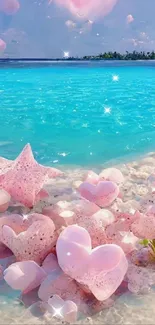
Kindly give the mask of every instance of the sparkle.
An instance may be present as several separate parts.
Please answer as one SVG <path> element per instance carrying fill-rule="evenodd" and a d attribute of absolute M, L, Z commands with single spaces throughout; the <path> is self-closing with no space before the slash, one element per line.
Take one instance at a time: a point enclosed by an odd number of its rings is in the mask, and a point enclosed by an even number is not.
<path fill-rule="evenodd" d="M 60 213 L 60 217 L 65 218 L 70 218 L 74 216 L 74 212 L 67 210 L 69 211 L 64 211 Z M 72 255 L 70 254 L 72 253 L 67 253 L 68 256 Z"/>
<path fill-rule="evenodd" d="M 101 133 L 101 130 L 96 131 L 99 133 Z"/>
<path fill-rule="evenodd" d="M 137 239 L 137 237 L 136 237 L 131 233 L 126 233 L 123 239 L 122 240 L 123 243 L 130 244 L 136 243 Z"/>
<path fill-rule="evenodd" d="M 64 52 L 63 54 L 64 58 L 69 58 L 69 54 L 70 56 L 69 52 Z"/>
<path fill-rule="evenodd" d="M 58 163 L 58 160 L 54 160 L 53 163 Z"/>
<path fill-rule="evenodd" d="M 64 153 L 60 153 L 57 155 L 65 157 L 70 154 L 68 153 L 62 152 Z"/>
<path fill-rule="evenodd" d="M 84 128 L 87 128 L 88 127 L 88 123 L 86 123 L 82 124 L 83 129 Z"/>
<path fill-rule="evenodd" d="M 109 107 L 105 107 L 104 109 L 104 113 L 107 114 L 111 114 L 111 108 Z"/>
<path fill-rule="evenodd" d="M 53 317 L 58 317 L 62 318 L 62 311 L 61 313 L 62 307 L 60 308 L 56 308 L 52 306 L 53 310 L 54 310 Z"/>
<path fill-rule="evenodd" d="M 69 252 L 67 252 L 67 256 L 71 256 L 71 253 Z"/>
<path fill-rule="evenodd" d="M 113 75 L 112 80 L 115 81 L 119 81 L 119 76 L 117 75 Z"/>
<path fill-rule="evenodd" d="M 132 208 L 131 208 L 129 212 L 133 215 L 135 214 L 136 210 Z"/>
<path fill-rule="evenodd" d="M 91 24 L 92 26 L 93 22 L 92 20 L 88 20 L 88 24 Z"/>
<path fill-rule="evenodd" d="M 90 153 L 91 157 L 93 154 L 91 151 Z"/>
<path fill-rule="evenodd" d="M 75 23 L 71 20 L 67 20 L 65 23 L 66 26 L 70 28 L 75 28 L 76 27 L 76 23 Z"/>
<path fill-rule="evenodd" d="M 99 36 L 99 33 L 95 34 L 98 36 Z"/>
<path fill-rule="evenodd" d="M 28 220 L 29 216 L 30 215 L 24 214 L 23 216 L 23 220 Z"/>

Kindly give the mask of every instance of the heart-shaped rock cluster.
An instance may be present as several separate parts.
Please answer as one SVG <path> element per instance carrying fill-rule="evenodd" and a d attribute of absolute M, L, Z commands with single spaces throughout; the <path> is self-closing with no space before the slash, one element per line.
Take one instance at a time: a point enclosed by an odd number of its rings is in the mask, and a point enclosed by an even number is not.
<path fill-rule="evenodd" d="M 145 287 L 149 288 L 155 281 L 153 275 L 147 278 L 146 274 L 143 270 L 138 268 L 138 263 L 152 262 L 155 257 L 154 250 L 155 226 L 155 211 L 154 192 L 150 192 L 145 199 L 136 202 L 132 200 L 124 201 L 122 195 L 124 178 L 121 172 L 115 168 L 104 169 L 99 175 L 90 170 L 85 176 L 74 194 L 74 199 L 70 201 L 54 201 L 48 205 L 48 191 L 43 186 L 49 179 L 63 175 L 59 170 L 39 165 L 34 159 L 30 145 L 27 145 L 15 161 L 0 158 L 0 274 L 13 289 L 21 291 L 23 298 L 35 290 L 37 291 L 38 299 L 44 304 L 44 308 L 54 316 L 69 322 L 75 322 L 78 316 L 78 309 L 86 314 L 86 302 L 92 300 L 100 304 L 111 297 L 117 290 L 123 281 L 128 282 L 128 288 L 133 292 L 140 292 Z M 27 213 L 11 213 L 12 207 L 16 208 L 16 204 L 24 205 Z M 36 204 L 40 199 L 44 204 L 40 214 L 36 212 Z M 146 247 L 139 246 L 142 238 Z M 140 270 L 140 278 L 138 275 Z"/>

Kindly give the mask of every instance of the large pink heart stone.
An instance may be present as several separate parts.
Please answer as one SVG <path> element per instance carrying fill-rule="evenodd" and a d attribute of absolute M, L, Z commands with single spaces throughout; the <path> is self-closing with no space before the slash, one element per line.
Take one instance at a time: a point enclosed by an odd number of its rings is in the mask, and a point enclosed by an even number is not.
<path fill-rule="evenodd" d="M 119 190 L 118 186 L 114 183 L 109 181 L 100 181 L 95 187 L 94 185 L 87 182 L 82 183 L 78 189 L 81 195 L 81 196 L 90 201 L 101 207 L 107 207 L 111 205 L 113 201 L 117 198 L 119 194 Z"/>
<path fill-rule="evenodd" d="M 119 246 L 111 244 L 112 245 L 105 245 L 99 246 L 92 250 L 91 241 L 90 235 L 85 229 L 76 225 L 72 225 L 67 227 L 60 235 L 58 239 L 56 247 L 58 262 L 63 271 L 78 282 L 88 287 L 97 299 L 101 301 L 108 299 L 116 290 L 120 285 L 123 280 L 128 268 L 128 264 L 127 260 L 123 251 Z"/>

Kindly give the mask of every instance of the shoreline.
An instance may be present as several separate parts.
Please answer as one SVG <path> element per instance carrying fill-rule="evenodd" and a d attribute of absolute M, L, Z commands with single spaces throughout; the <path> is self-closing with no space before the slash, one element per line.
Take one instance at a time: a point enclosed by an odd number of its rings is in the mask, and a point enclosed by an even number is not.
<path fill-rule="evenodd" d="M 143 63 L 155 63 L 155 59 L 141 59 L 143 60 L 135 59 L 128 60 L 126 59 L 121 60 L 115 59 L 65 59 L 61 58 L 51 59 L 52 58 L 46 59 L 28 58 L 14 58 L 8 59 L 4 58 L 0 58 L 0 64 L 10 63 L 64 63 L 68 64 L 75 63 L 92 63 L 90 64 L 94 63 L 113 64 L 111 63 L 117 64 L 121 64 L 119 65 L 126 63 L 133 65 L 135 62 L 136 66 L 138 62 L 139 64 Z"/>
<path fill-rule="evenodd" d="M 119 62 L 124 61 L 133 62 L 131 61 L 142 62 L 146 61 L 149 62 L 153 62 L 155 61 L 155 57 L 154 59 L 150 59 L 144 58 L 145 59 L 131 58 L 129 59 L 125 58 L 121 59 L 115 58 L 101 58 L 93 57 L 93 56 L 89 58 L 89 55 L 87 58 L 81 57 L 83 58 L 69 57 L 71 58 L 8 58 L 2 57 L 0 58 L 0 62 L 4 62 L 4 61 L 8 62 L 19 61 L 29 61 L 31 62 L 36 61 L 40 62 L 45 61 L 52 61 L 73 62 L 75 61 L 80 62 L 93 62 L 91 61 L 100 62 L 104 61 L 107 62 Z"/>

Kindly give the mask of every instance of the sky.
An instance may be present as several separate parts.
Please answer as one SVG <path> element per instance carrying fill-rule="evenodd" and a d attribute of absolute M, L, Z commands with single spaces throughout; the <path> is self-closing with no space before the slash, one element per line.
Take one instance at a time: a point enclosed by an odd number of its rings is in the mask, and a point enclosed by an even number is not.
<path fill-rule="evenodd" d="M 1 46 L 0 57 L 37 58 L 61 58 L 65 55 L 76 56 L 92 55 L 107 51 L 118 51 L 122 53 L 127 50 L 148 51 L 155 50 L 155 0 L 0 0 L 0 37 L 6 44 L 6 48 L 3 52 Z M 6 9 L 2 8 L 3 1 L 19 1 L 19 7 L 16 12 L 9 14 Z M 86 2 L 85 6 L 82 4 Z"/>

